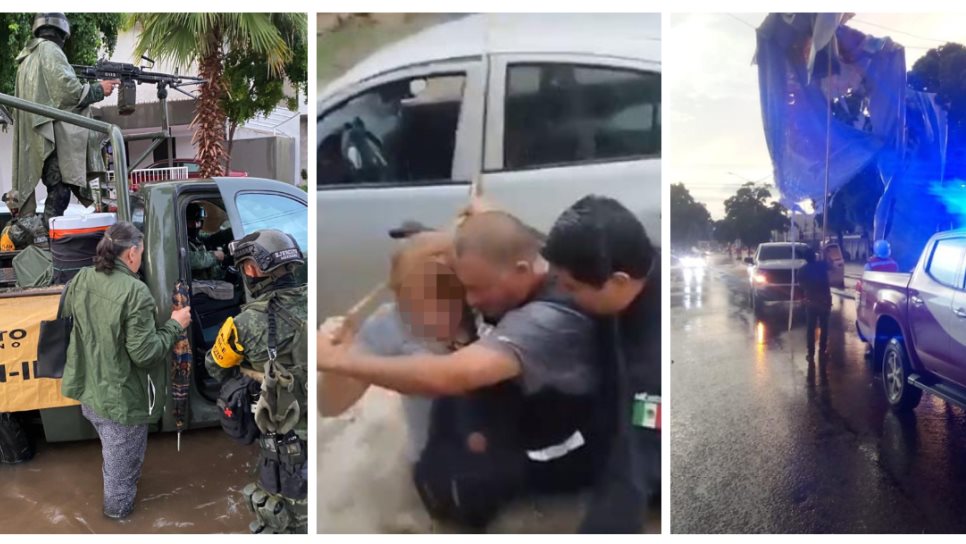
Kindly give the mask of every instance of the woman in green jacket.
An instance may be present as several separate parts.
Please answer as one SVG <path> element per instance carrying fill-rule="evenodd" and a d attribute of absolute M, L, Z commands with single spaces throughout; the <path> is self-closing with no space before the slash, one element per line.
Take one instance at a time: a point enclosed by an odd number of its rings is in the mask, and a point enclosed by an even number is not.
<path fill-rule="evenodd" d="M 165 361 L 179 334 L 190 323 L 190 308 L 173 311 L 169 320 L 159 327 L 155 321 L 156 304 L 148 288 L 138 277 L 143 251 L 143 234 L 129 222 L 119 222 L 109 228 L 96 248 L 95 267 L 82 269 L 70 283 L 66 297 L 64 313 L 74 318 L 62 385 L 63 395 L 80 401 L 83 414 L 96 429 L 102 444 L 104 488 L 104 514 L 119 520 L 132 512 L 146 447 L 148 424 L 159 420 L 164 405 Z"/>

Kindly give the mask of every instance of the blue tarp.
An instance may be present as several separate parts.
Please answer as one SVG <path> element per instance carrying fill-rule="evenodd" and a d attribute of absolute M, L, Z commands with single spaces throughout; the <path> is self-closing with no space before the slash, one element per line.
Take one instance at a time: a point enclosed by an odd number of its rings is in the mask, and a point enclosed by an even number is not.
<path fill-rule="evenodd" d="M 770 14 L 757 30 L 757 59 L 761 107 L 766 140 L 773 164 L 775 182 L 786 206 L 811 198 L 821 207 L 824 201 L 826 165 L 829 179 L 828 190 L 833 193 L 871 163 L 876 167 L 886 188 L 877 206 L 874 239 L 889 239 L 901 270 L 913 267 L 927 239 L 936 231 L 957 226 L 949 209 L 954 187 L 942 179 L 947 136 L 946 117 L 932 95 L 907 88 L 904 48 L 888 39 L 872 37 L 841 24 L 846 18 L 839 14 Z M 829 120 L 829 105 L 836 114 Z M 826 156 L 827 141 L 831 146 Z"/>
<path fill-rule="evenodd" d="M 766 140 L 773 164 L 775 182 L 786 205 L 806 199 L 814 199 L 821 205 L 825 188 L 826 142 L 830 140 L 829 153 L 829 191 L 833 192 L 881 155 L 895 154 L 899 147 L 899 137 L 904 115 L 905 61 L 903 48 L 888 40 L 872 39 L 846 26 L 838 26 L 831 41 L 815 52 L 812 73 L 808 72 L 808 61 L 812 54 L 812 36 L 817 24 L 829 24 L 814 14 L 779 15 L 771 13 L 757 30 L 757 58 L 761 107 Z M 870 115 L 857 114 L 857 122 L 851 123 L 835 118 L 828 124 L 829 96 L 834 100 L 850 93 L 864 97 L 861 109 Z"/>

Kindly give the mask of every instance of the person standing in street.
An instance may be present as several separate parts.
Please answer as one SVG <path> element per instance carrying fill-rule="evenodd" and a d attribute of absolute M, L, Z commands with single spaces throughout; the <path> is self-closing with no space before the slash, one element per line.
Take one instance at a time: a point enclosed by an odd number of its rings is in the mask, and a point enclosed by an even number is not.
<path fill-rule="evenodd" d="M 169 353 L 182 330 L 190 324 L 190 306 L 173 311 L 169 320 L 159 326 L 156 322 L 156 303 L 147 286 L 137 276 L 143 256 L 143 234 L 129 222 L 118 222 L 108 229 L 96 248 L 95 266 L 81 269 L 68 285 L 64 305 L 64 315 L 72 318 L 73 323 L 61 388 L 64 396 L 80 401 L 82 414 L 94 426 L 102 444 L 104 489 L 103 512 L 108 518 L 121 519 L 132 513 L 147 444 L 148 426 L 161 418 L 166 399 L 167 368 L 165 355 Z"/>
<path fill-rule="evenodd" d="M 207 354 L 205 364 L 210 375 L 222 382 L 232 379 L 244 370 L 262 382 L 260 395 L 253 414 L 259 433 L 258 481 L 247 485 L 241 492 L 256 518 L 248 527 L 254 534 L 307 533 L 307 417 L 310 412 L 307 401 L 307 286 L 296 279 L 295 269 L 306 261 L 293 236 L 274 229 L 263 229 L 229 243 L 229 250 L 242 273 L 253 300 L 244 306 L 238 316 L 225 321 L 212 348 Z"/>
<path fill-rule="evenodd" d="M 798 272 L 799 285 L 802 289 L 806 314 L 806 339 L 807 359 L 813 362 L 815 353 L 815 331 L 816 327 L 820 328 L 819 341 L 819 353 L 823 358 L 828 356 L 828 324 L 832 304 L 831 291 L 828 275 L 828 266 L 826 262 L 817 260 L 814 252 L 809 250 L 804 253 L 803 257 L 806 263 Z"/>
<path fill-rule="evenodd" d="M 875 254 L 868 261 L 864 268 L 865 271 L 884 272 L 898 272 L 898 264 L 895 260 L 891 258 L 891 246 L 888 241 L 883 239 L 876 241 L 873 248 Z"/>
<path fill-rule="evenodd" d="M 105 171 L 100 148 L 104 140 L 104 136 L 84 128 L 27 112 L 16 110 L 13 151 L 13 185 L 19 200 L 14 206 L 20 210 L 20 222 L 35 216 L 37 203 L 34 189 L 41 179 L 47 190 L 42 226 L 46 233 L 51 218 L 63 215 L 73 193 L 85 207 L 93 203 L 87 181 L 93 174 Z M 78 79 L 63 50 L 64 45 L 71 35 L 69 22 L 64 13 L 37 13 L 32 27 L 34 38 L 30 40 L 16 58 L 17 68 L 15 95 L 19 98 L 65 111 L 91 117 L 90 106 L 110 95 L 119 82 L 115 80 L 101 81 L 95 84 L 83 83 Z"/>

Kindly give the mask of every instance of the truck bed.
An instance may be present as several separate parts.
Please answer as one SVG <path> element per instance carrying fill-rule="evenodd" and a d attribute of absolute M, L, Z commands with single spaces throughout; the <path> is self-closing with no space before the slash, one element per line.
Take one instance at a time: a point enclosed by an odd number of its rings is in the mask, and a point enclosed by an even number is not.
<path fill-rule="evenodd" d="M 877 272 L 865 271 L 862 276 L 863 292 L 867 285 L 871 288 L 877 289 L 886 288 L 899 289 L 906 293 L 912 273 L 898 272 Z"/>
<path fill-rule="evenodd" d="M 899 327 L 904 326 L 907 308 L 907 302 L 911 273 L 893 272 L 875 272 L 865 271 L 857 286 L 856 329 L 861 339 L 875 349 L 878 321 L 884 314 L 894 320 Z"/>

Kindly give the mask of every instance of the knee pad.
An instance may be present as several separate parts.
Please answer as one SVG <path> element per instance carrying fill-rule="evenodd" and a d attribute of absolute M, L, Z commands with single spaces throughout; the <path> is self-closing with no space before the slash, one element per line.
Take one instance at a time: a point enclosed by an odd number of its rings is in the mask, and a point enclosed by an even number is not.
<path fill-rule="evenodd" d="M 250 483 L 242 491 L 247 503 L 257 519 L 249 525 L 250 533 L 258 534 L 306 533 L 307 528 L 307 501 L 291 501 L 280 495 L 268 492 L 256 483 Z"/>

